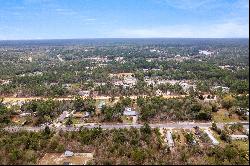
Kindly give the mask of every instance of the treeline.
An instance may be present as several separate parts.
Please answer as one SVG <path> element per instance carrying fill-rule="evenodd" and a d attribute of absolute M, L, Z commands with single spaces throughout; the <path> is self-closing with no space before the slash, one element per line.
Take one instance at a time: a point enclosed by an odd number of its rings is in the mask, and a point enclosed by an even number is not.
<path fill-rule="evenodd" d="M 89 161 L 88 164 L 107 165 L 115 165 L 119 164 L 126 165 L 137 165 L 141 164 L 145 165 L 164 164 L 162 165 L 177 164 L 210 164 L 214 165 L 229 164 L 248 164 L 247 151 L 239 148 L 231 143 L 227 143 L 225 147 L 216 146 L 212 147 L 189 146 L 185 145 L 177 147 L 176 151 L 170 152 L 168 146 L 163 143 L 163 139 L 158 129 L 151 129 L 146 123 L 142 128 L 138 129 L 133 128 L 129 129 L 124 129 L 102 130 L 101 128 L 87 129 L 83 128 L 78 131 L 70 132 L 59 131 L 57 134 L 46 127 L 44 131 L 38 132 L 26 132 L 8 133 L 4 131 L 1 131 L 0 140 L 0 163 L 4 165 L 11 164 L 37 164 L 37 161 L 45 155 L 45 153 L 64 153 L 66 149 L 76 153 L 93 152 L 94 156 L 93 160 Z"/>

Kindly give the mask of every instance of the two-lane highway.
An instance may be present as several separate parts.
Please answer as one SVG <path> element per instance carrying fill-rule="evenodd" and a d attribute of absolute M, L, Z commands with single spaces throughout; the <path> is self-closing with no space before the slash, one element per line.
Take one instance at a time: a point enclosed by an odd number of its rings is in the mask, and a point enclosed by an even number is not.
<path fill-rule="evenodd" d="M 142 124 L 93 124 L 95 125 L 91 125 L 73 126 L 72 127 L 62 126 L 56 127 L 50 126 L 50 129 L 57 131 L 61 130 L 66 131 L 77 131 L 82 127 L 90 129 L 93 128 L 100 127 L 103 129 L 112 129 L 125 128 L 129 128 L 133 127 L 136 128 L 140 128 L 144 125 Z M 153 128 L 169 128 L 174 129 L 172 128 L 179 129 L 190 129 L 196 126 L 197 126 L 201 128 L 207 128 L 212 126 L 212 124 L 211 122 L 205 123 L 185 122 L 174 122 L 176 123 L 172 123 L 152 124 L 148 124 Z M 15 132 L 24 130 L 29 131 L 37 131 L 44 130 L 45 127 L 28 127 L 22 126 L 24 127 L 14 126 L 8 126 L 10 127 L 5 127 L 4 130 L 11 132 Z M 217 123 L 217 126 L 221 128 L 225 125 L 227 124 L 230 125 L 238 122 L 233 122 L 229 123 Z M 240 122 L 238 123 L 244 124 L 242 125 L 246 128 L 249 128 L 249 122 Z"/>

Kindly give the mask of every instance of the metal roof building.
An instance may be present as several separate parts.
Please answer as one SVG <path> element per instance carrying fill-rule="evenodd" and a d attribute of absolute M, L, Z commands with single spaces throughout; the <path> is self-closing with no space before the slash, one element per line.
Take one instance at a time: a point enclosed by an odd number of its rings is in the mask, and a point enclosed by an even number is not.
<path fill-rule="evenodd" d="M 210 131 L 208 130 L 204 130 L 204 131 L 208 136 L 212 142 L 213 145 L 218 145 L 219 143 L 214 137 Z"/>

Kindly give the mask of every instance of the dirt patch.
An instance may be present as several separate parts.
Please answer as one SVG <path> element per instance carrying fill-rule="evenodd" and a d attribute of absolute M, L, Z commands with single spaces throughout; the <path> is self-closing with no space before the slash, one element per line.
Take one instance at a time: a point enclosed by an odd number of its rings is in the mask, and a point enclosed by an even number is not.
<path fill-rule="evenodd" d="M 93 159 L 93 153 L 76 153 L 72 156 L 68 157 L 66 156 L 62 153 L 46 153 L 45 156 L 38 161 L 38 165 L 63 165 L 65 163 L 69 163 L 75 165 L 83 165 L 87 164 L 87 162 Z"/>

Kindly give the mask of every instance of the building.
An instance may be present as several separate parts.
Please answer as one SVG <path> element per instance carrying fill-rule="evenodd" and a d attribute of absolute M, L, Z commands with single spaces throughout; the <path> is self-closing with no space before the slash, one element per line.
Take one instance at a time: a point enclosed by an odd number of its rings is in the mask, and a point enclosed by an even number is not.
<path fill-rule="evenodd" d="M 105 106 L 105 102 L 104 101 L 100 101 L 100 102 L 97 107 L 98 109 L 102 109 L 103 106 Z"/>
<path fill-rule="evenodd" d="M 245 134 L 248 135 L 249 135 L 249 131 L 248 127 L 245 131 Z"/>
<path fill-rule="evenodd" d="M 160 96 L 164 94 L 163 93 L 160 89 L 157 89 L 156 92 L 156 96 Z"/>
<path fill-rule="evenodd" d="M 32 114 L 30 113 L 24 113 L 26 112 L 22 113 L 21 112 L 20 117 L 24 117 L 29 116 Z"/>
<path fill-rule="evenodd" d="M 219 143 L 214 137 L 211 132 L 208 132 L 210 131 L 206 129 L 206 130 L 203 131 L 208 135 L 208 136 L 212 142 L 213 145 L 218 145 Z"/>
<path fill-rule="evenodd" d="M 65 151 L 64 156 L 69 157 L 73 156 L 75 154 L 73 152 L 69 151 Z"/>
<path fill-rule="evenodd" d="M 174 147 L 174 142 L 172 136 L 172 132 L 168 130 L 166 135 L 167 141 L 167 143 L 170 148 Z"/>
<path fill-rule="evenodd" d="M 215 86 L 211 88 L 213 89 L 211 90 L 220 90 L 221 88 L 222 92 L 228 93 L 230 89 L 229 87 L 219 86 Z"/>
<path fill-rule="evenodd" d="M 89 117 L 90 116 L 90 112 L 85 112 L 83 116 L 85 118 Z"/>
<path fill-rule="evenodd" d="M 70 115 L 68 111 L 63 111 L 63 113 L 59 116 L 58 121 L 62 121 L 66 118 L 70 116 L 68 115 Z"/>
<path fill-rule="evenodd" d="M 195 90 L 196 89 L 196 85 L 192 85 L 188 83 L 184 82 L 180 82 L 179 84 L 182 88 L 184 91 L 185 92 L 187 93 L 191 87 L 192 88 Z"/>
<path fill-rule="evenodd" d="M 81 96 L 87 97 L 90 96 L 90 91 L 80 91 L 77 93 Z"/>
<path fill-rule="evenodd" d="M 133 111 L 131 107 L 126 107 L 124 110 L 123 115 L 128 116 L 136 116 L 139 114 L 135 111 Z"/>
<path fill-rule="evenodd" d="M 209 95 L 203 95 L 204 101 L 208 101 L 206 102 L 212 101 L 216 101 L 217 100 L 217 96 Z"/>
<path fill-rule="evenodd" d="M 248 140 L 248 136 L 246 135 L 230 135 L 231 139 L 234 140 Z"/>
<path fill-rule="evenodd" d="M 137 81 L 137 79 L 133 77 L 128 77 L 124 78 L 123 84 L 124 83 L 126 85 L 131 87 L 132 86 L 136 85 Z"/>
<path fill-rule="evenodd" d="M 72 84 L 62 84 L 62 87 L 68 89 L 70 89 L 72 86 Z"/>

